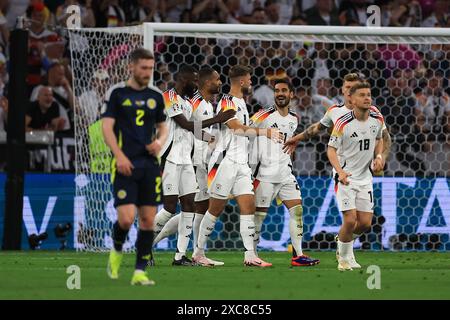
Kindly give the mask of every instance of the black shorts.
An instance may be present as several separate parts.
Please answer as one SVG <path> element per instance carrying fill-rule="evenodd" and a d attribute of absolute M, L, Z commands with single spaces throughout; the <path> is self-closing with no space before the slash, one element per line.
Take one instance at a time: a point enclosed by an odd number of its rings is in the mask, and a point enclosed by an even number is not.
<path fill-rule="evenodd" d="M 132 170 L 132 176 L 125 176 L 117 172 L 116 172 L 113 182 L 114 207 L 116 207 L 127 204 L 134 204 L 138 207 L 143 206 L 156 206 L 161 204 L 162 194 L 162 182 L 159 165 L 151 168 L 136 168 Z"/>

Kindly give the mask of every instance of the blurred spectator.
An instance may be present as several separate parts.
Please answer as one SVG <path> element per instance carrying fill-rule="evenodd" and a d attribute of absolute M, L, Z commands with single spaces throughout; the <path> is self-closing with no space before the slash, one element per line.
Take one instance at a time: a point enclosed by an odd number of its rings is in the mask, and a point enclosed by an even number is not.
<path fill-rule="evenodd" d="M 237 24 L 241 23 L 241 19 L 239 10 L 240 8 L 240 0 L 228 0 L 224 1 L 226 8 L 221 14 L 222 14 L 222 21 L 223 21 L 228 24 Z"/>
<path fill-rule="evenodd" d="M 367 7 L 368 5 L 366 0 L 344 0 L 341 4 L 339 11 L 339 20 L 341 25 L 348 26 L 352 25 L 361 26 L 365 26 L 367 23 Z"/>
<path fill-rule="evenodd" d="M 161 4 L 161 9 L 164 23 L 165 22 L 181 22 L 181 18 L 183 13 L 186 12 L 191 9 L 190 5 L 191 1 L 185 0 L 163 0 L 159 3 Z"/>
<path fill-rule="evenodd" d="M 255 24 L 266 24 L 267 22 L 267 18 L 266 13 L 264 9 L 260 7 L 256 8 L 255 8 L 252 14 L 250 23 Z"/>
<path fill-rule="evenodd" d="M 123 10 L 119 5 L 119 0 L 100 0 L 94 2 L 95 6 L 94 9 L 96 22 L 98 27 L 119 27 L 124 26 L 126 22 L 126 18 L 125 14 Z"/>
<path fill-rule="evenodd" d="M 419 27 L 421 23 L 422 14 L 420 5 L 418 1 L 398 0 L 394 0 L 391 5 L 390 12 L 390 19 L 389 26 L 402 27 Z"/>
<path fill-rule="evenodd" d="M 74 5 L 78 6 L 80 8 L 81 24 L 84 27 L 91 28 L 96 26 L 96 23 L 94 11 L 92 9 L 92 0 L 86 0 L 86 4 L 82 5 L 79 0 L 65 0 L 63 4 L 57 7 L 56 12 L 56 23 L 65 27 L 66 25 L 66 21 L 71 14 L 66 12 L 69 6 Z"/>
<path fill-rule="evenodd" d="M 10 30 L 11 29 L 16 26 L 17 18 L 18 16 L 22 16 L 26 13 L 28 6 L 29 8 L 30 1 L 28 0 L 15 0 L 11 1 L 11 0 L 9 2 L 7 13 L 3 12 L 5 14 L 7 21 L 7 26 Z"/>
<path fill-rule="evenodd" d="M 42 74 L 43 72 L 44 63 L 48 63 L 48 60 L 63 58 L 62 57 L 64 50 L 64 43 L 60 37 L 54 32 L 47 29 L 45 23 L 45 15 L 44 11 L 45 7 L 42 3 L 38 3 L 28 8 L 28 17 L 32 20 L 29 33 L 28 71 L 27 82 L 30 92 L 36 86 L 43 82 Z"/>
<path fill-rule="evenodd" d="M 110 83 L 109 81 L 110 79 L 108 74 L 104 69 L 100 69 L 95 71 L 92 78 L 91 85 L 89 90 L 85 91 L 79 96 L 77 105 L 76 106 L 76 112 L 79 117 L 83 120 L 83 126 L 89 125 L 95 122 L 99 118 L 102 106 L 103 106 L 105 93 L 108 88 Z"/>
<path fill-rule="evenodd" d="M 52 91 L 50 87 L 42 86 L 38 93 L 38 100 L 31 103 L 30 108 L 26 114 L 26 131 L 39 130 L 46 130 L 59 131 L 64 129 L 65 122 L 69 120 L 60 115 L 59 108 L 56 102 L 54 101 Z"/>
<path fill-rule="evenodd" d="M 240 0 L 240 12 L 239 10 L 240 21 L 243 23 L 253 23 L 253 14 L 257 8 L 263 8 L 265 4 L 266 0 Z"/>
<path fill-rule="evenodd" d="M 299 1 L 293 0 L 276 0 L 279 5 L 279 14 L 280 16 L 279 21 L 281 25 L 285 25 L 289 24 L 291 20 L 294 15 L 294 11 L 295 12 L 297 16 L 299 13 L 298 9 L 298 5 Z"/>
<path fill-rule="evenodd" d="M 138 5 L 132 10 L 131 17 L 132 24 L 137 24 L 145 22 L 162 22 L 161 16 L 160 16 L 158 4 L 160 2 L 157 0 L 137 0 Z"/>
<path fill-rule="evenodd" d="M 0 49 L 1 47 L 0 52 L 6 52 L 6 50 L 9 40 L 9 30 L 7 24 L 7 20 L 5 16 L 5 14 L 7 11 L 9 4 L 9 0 L 0 0 Z"/>
<path fill-rule="evenodd" d="M 8 114 L 8 105 L 9 107 L 8 99 L 4 96 L 0 96 L 0 132 L 2 132 L 6 131 L 7 118 Z"/>
<path fill-rule="evenodd" d="M 304 12 L 309 25 L 340 25 L 338 13 L 334 6 L 333 0 L 318 0 L 315 6 L 309 9 Z"/>
<path fill-rule="evenodd" d="M 380 110 L 384 117 L 386 125 L 398 148 L 393 152 L 398 161 L 406 167 L 412 169 L 415 174 L 421 176 L 425 175 L 426 167 L 424 163 L 416 154 L 419 150 L 420 146 L 414 133 L 414 128 L 411 124 L 415 123 L 414 107 L 416 103 L 409 84 L 404 74 L 400 73 L 395 77 L 388 79 L 386 88 L 383 92 L 383 96 L 377 99 L 376 104 L 380 107 Z"/>
<path fill-rule="evenodd" d="M 388 79 L 391 75 L 391 71 L 398 69 L 411 69 L 413 70 L 419 67 L 421 63 L 421 59 L 419 55 L 413 48 L 408 45 L 404 44 L 387 44 L 379 47 L 378 51 L 380 55 L 380 57 L 384 62 L 388 72 L 384 75 Z"/>
<path fill-rule="evenodd" d="M 191 18 L 192 22 L 214 23 L 225 22 L 221 19 L 224 17 L 221 13 L 228 12 L 228 9 L 222 0 L 199 0 L 194 2 L 193 7 L 191 14 Z"/>
<path fill-rule="evenodd" d="M 67 113 L 70 120 L 65 123 L 64 130 L 68 130 L 73 128 L 73 108 L 74 104 L 73 99 L 73 93 L 71 85 L 66 76 L 65 70 L 63 65 L 59 63 L 55 63 L 49 67 L 47 78 L 46 85 L 52 89 L 52 95 L 59 107 L 63 109 L 60 113 Z M 38 86 L 32 92 L 30 100 L 35 101 L 38 97 L 39 92 L 42 86 Z"/>
<path fill-rule="evenodd" d="M 320 121 L 329 106 L 324 105 L 322 100 L 315 95 L 312 94 L 310 87 L 298 87 L 296 91 L 296 96 L 291 105 L 295 106 L 293 109 L 299 118 L 299 130 L 303 131 L 313 123 Z M 317 176 L 318 175 L 327 175 L 329 174 L 326 168 L 327 161 L 326 150 L 327 139 L 321 136 L 315 138 L 313 143 L 315 148 L 316 156 L 316 160 L 314 163 Z"/>
<path fill-rule="evenodd" d="M 293 101 L 293 105 L 295 106 L 295 112 L 299 117 L 301 122 L 301 126 L 305 129 L 311 124 L 320 121 L 326 111 L 328 107 L 322 103 L 322 100 L 317 98 L 317 96 L 313 95 L 310 88 L 298 87 L 296 91 L 296 95 Z M 330 100 L 331 106 L 333 104 Z"/>
<path fill-rule="evenodd" d="M 283 21 L 281 20 L 280 11 L 280 6 L 277 0 L 267 0 L 265 3 L 265 11 L 267 18 L 267 24 L 277 25 L 282 24 Z"/>
<path fill-rule="evenodd" d="M 419 141 L 423 142 L 423 151 L 431 151 L 431 142 L 436 141 L 446 141 L 450 132 L 450 98 L 443 88 L 443 75 L 436 72 L 433 72 L 429 77 L 428 86 L 424 88 L 424 92 L 418 91 L 416 93 L 416 103 L 415 112 L 417 120 L 416 123 L 416 128 L 420 136 Z"/>
<path fill-rule="evenodd" d="M 9 76 L 6 63 L 7 63 L 6 58 L 3 53 L 0 53 L 0 96 L 3 96 L 5 92 L 5 88 L 9 80 Z"/>
<path fill-rule="evenodd" d="M 450 16 L 450 5 L 448 0 L 435 0 L 433 13 L 427 18 L 422 22 L 421 26 L 424 27 L 437 27 L 441 26 L 442 27 L 447 26 L 448 28 L 448 20 Z"/>

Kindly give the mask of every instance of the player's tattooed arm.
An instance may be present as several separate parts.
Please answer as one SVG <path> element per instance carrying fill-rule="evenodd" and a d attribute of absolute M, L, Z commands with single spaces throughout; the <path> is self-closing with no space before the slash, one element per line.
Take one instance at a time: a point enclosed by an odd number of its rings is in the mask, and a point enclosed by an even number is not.
<path fill-rule="evenodd" d="M 382 131 L 383 150 L 382 154 L 384 162 L 385 160 L 386 162 L 389 156 L 392 144 L 392 141 L 391 136 L 387 128 Z"/>
<path fill-rule="evenodd" d="M 307 141 L 316 136 L 321 132 L 326 129 L 328 128 L 325 126 L 320 122 L 316 122 L 308 127 L 307 129 L 291 138 L 286 141 L 284 146 L 283 151 L 289 154 L 292 154 L 295 150 L 299 141 Z"/>
<path fill-rule="evenodd" d="M 383 170 L 385 163 L 384 159 L 383 158 L 384 142 L 383 139 L 378 139 L 376 143 L 375 150 L 374 149 L 375 157 L 375 158 L 373 162 L 373 168 L 372 168 L 374 172 L 379 172 Z"/>

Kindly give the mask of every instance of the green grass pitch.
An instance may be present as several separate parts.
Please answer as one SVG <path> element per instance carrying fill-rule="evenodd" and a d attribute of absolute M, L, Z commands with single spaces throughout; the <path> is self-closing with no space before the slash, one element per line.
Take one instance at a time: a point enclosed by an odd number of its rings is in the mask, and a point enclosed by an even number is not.
<path fill-rule="evenodd" d="M 130 281 L 134 263 L 134 254 L 125 254 L 119 280 L 110 280 L 106 274 L 107 254 L 36 251 L 34 252 L 0 252 L 0 299 L 155 299 L 168 300 L 201 299 L 207 300 L 240 299 L 252 300 L 257 299 L 392 299 L 450 299 L 450 253 L 374 252 L 356 252 L 356 256 L 364 269 L 344 272 L 338 272 L 333 252 L 311 252 L 311 256 L 321 259 L 320 265 L 306 268 L 290 267 L 290 254 L 286 252 L 261 252 L 260 256 L 275 265 L 270 268 L 262 269 L 242 266 L 243 254 L 239 252 L 210 252 L 208 256 L 225 262 L 225 266 L 212 268 L 196 267 L 171 267 L 173 253 L 157 252 L 155 256 L 157 265 L 149 269 L 149 275 L 157 282 L 155 287 L 132 287 Z M 81 271 L 81 290 L 67 290 L 66 282 L 70 274 L 66 274 L 66 268 L 71 265 L 78 265 Z M 369 265 L 378 265 L 381 271 L 381 290 L 368 290 L 366 281 L 370 275 L 366 272 Z"/>

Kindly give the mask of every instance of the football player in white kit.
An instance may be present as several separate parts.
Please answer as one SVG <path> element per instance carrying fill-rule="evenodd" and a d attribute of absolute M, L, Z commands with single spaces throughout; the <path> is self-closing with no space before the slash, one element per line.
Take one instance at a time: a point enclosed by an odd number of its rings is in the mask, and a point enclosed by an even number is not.
<path fill-rule="evenodd" d="M 350 97 L 349 90 L 356 84 L 363 81 L 361 77 L 356 73 L 348 73 L 343 80 L 342 92 L 344 99 L 344 103 L 331 106 L 320 121 L 309 126 L 306 130 L 286 141 L 284 149 L 285 151 L 290 153 L 294 152 L 297 145 L 300 141 L 307 141 L 320 134 L 323 130 L 327 129 L 331 130 L 338 118 L 351 111 L 353 107 L 350 101 Z M 383 151 L 382 156 L 383 166 L 389 155 L 391 146 L 391 137 L 385 125 L 384 124 L 382 133 L 383 143 Z M 353 240 L 359 238 L 364 232 L 370 228 L 371 221 L 367 221 L 366 218 L 358 216 L 354 234 L 353 235 Z M 350 263 L 353 269 L 362 267 L 356 262 L 352 249 L 352 256 Z M 373 112 L 379 112 L 377 108 L 372 106 Z M 337 250 L 336 255 L 337 260 L 339 254 Z M 338 241 L 338 237 L 336 237 L 336 241 Z"/>
<path fill-rule="evenodd" d="M 255 251 L 259 242 L 262 225 L 272 202 L 277 196 L 289 210 L 289 229 L 292 245 L 297 255 L 291 258 L 291 266 L 310 266 L 318 264 L 320 260 L 310 258 L 302 252 L 303 221 L 302 217 L 303 211 L 301 193 L 296 177 L 292 174 L 292 163 L 290 155 L 282 151 L 283 145 L 272 141 L 263 136 L 259 136 L 254 139 L 250 160 L 253 170 L 256 209 L 255 216 Z M 298 119 L 296 114 L 289 111 L 289 104 L 294 95 L 292 86 L 288 79 L 279 79 L 274 82 L 274 97 L 275 105 L 267 109 L 262 109 L 251 118 L 252 125 L 257 128 L 278 128 L 283 135 L 285 141 L 293 136 L 298 126 Z"/>
<path fill-rule="evenodd" d="M 229 94 L 222 97 L 217 107 L 218 110 L 236 110 L 236 116 L 221 126 L 216 147 L 211 157 L 208 169 L 208 182 L 210 198 L 208 209 L 201 222 L 197 245 L 193 254 L 193 260 L 198 261 L 205 256 L 204 249 L 208 238 L 213 231 L 217 220 L 228 201 L 229 194 L 234 196 L 240 209 L 240 231 L 245 249 L 244 265 L 264 267 L 272 265 L 258 258 L 254 249 L 255 222 L 254 224 L 255 203 L 251 174 L 248 159 L 248 137 L 263 135 L 281 142 L 283 137 L 277 128 L 262 129 L 249 127 L 249 115 L 244 97 L 251 92 L 251 69 L 240 65 L 231 67 L 229 74 L 231 85 Z"/>
<path fill-rule="evenodd" d="M 352 257 L 353 235 L 357 221 L 357 215 L 367 219 L 367 223 L 372 222 L 373 207 L 374 203 L 373 194 L 373 183 L 372 170 L 381 170 L 383 165 L 382 156 L 383 147 L 382 132 L 384 121 L 382 114 L 371 109 L 371 92 L 369 83 L 361 82 L 352 87 L 349 92 L 354 108 L 339 118 L 335 123 L 328 145 L 327 155 L 336 173 L 335 178 L 335 190 L 339 208 L 343 215 L 343 223 L 339 232 L 338 249 L 338 267 L 339 271 L 352 270 L 350 263 Z"/>
<path fill-rule="evenodd" d="M 194 133 L 196 126 L 194 122 L 188 120 L 192 114 L 192 106 L 185 98 L 192 97 L 197 89 L 198 73 L 196 69 L 187 65 L 181 67 L 176 76 L 176 87 L 163 93 L 166 106 L 167 121 L 169 129 L 169 136 L 160 153 L 161 158 L 162 176 L 163 202 L 164 206 L 155 217 L 155 234 L 159 233 L 165 224 L 176 212 L 176 208 L 179 198 L 181 206 L 180 220 L 178 226 L 177 251 L 173 262 L 174 266 L 192 266 L 192 261 L 186 257 L 186 252 L 190 238 L 194 216 L 194 199 L 198 189 L 191 155 L 194 145 Z M 233 117 L 235 112 L 223 112 L 212 118 L 201 122 L 197 127 L 205 128 L 217 123 L 223 122 Z"/>
<path fill-rule="evenodd" d="M 193 164 L 197 182 L 199 186 L 199 191 L 195 197 L 195 215 L 193 223 L 193 243 L 196 244 L 197 242 L 199 227 L 204 215 L 208 208 L 209 202 L 209 198 L 207 180 L 208 170 L 208 163 L 210 156 L 210 146 L 208 142 L 198 139 L 194 139 L 194 146 Z M 219 73 L 210 67 L 202 67 L 199 71 L 199 83 L 198 90 L 190 100 L 193 110 L 191 120 L 197 123 L 214 117 L 214 109 L 212 103 L 215 95 L 219 93 L 222 84 Z M 154 246 L 163 239 L 177 232 L 180 218 L 180 215 L 175 215 L 166 223 L 154 241 Z M 217 261 L 203 257 L 195 263 L 208 266 L 215 265 L 223 265 L 223 262 Z M 203 130 L 212 136 L 212 128 L 206 128 Z"/>

